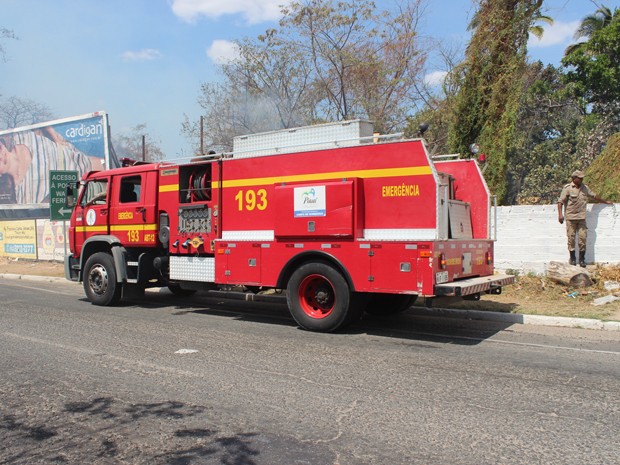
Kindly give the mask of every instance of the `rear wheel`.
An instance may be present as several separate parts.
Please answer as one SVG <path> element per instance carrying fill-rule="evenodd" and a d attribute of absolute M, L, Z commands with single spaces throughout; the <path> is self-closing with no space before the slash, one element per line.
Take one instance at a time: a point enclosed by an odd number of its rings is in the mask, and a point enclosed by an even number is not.
<path fill-rule="evenodd" d="M 341 273 L 325 263 L 319 262 L 312 262 L 303 265 L 292 274 L 287 286 L 287 303 L 292 316 L 299 325 L 304 329 L 321 332 L 332 332 L 349 324 L 361 316 L 361 307 Z"/>
<path fill-rule="evenodd" d="M 112 256 L 107 253 L 100 252 L 92 255 L 86 262 L 84 274 L 83 284 L 86 296 L 93 304 L 103 306 L 109 306 L 117 304 L 121 297 L 122 285 L 116 281 L 116 272 Z"/>
<path fill-rule="evenodd" d="M 413 305 L 417 297 L 416 295 L 394 294 L 389 294 L 374 293 L 370 297 L 366 306 L 365 311 L 369 314 L 375 316 L 388 316 L 403 312 Z"/>

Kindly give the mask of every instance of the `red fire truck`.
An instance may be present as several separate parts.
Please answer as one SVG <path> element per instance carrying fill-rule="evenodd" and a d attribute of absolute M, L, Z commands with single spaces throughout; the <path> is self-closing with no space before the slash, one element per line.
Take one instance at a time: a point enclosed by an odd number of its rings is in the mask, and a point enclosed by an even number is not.
<path fill-rule="evenodd" d="M 431 159 L 422 140 L 396 140 L 374 136 L 366 121 L 354 121 L 238 137 L 232 153 L 211 153 L 182 162 L 128 163 L 120 168 L 88 173 L 82 180 L 71 219 L 69 236 L 71 253 L 64 262 L 67 279 L 83 282 L 86 295 L 94 305 L 114 305 L 128 292 L 166 285 L 176 296 L 224 287 L 259 293 L 267 289 L 285 290 L 289 311 L 297 323 L 305 329 L 327 332 L 337 330 L 359 318 L 364 310 L 376 314 L 391 314 L 408 308 L 417 297 L 451 296 L 476 299 L 485 293 L 500 293 L 502 286 L 513 283 L 513 276 L 494 274 L 491 197 L 476 159 Z"/>

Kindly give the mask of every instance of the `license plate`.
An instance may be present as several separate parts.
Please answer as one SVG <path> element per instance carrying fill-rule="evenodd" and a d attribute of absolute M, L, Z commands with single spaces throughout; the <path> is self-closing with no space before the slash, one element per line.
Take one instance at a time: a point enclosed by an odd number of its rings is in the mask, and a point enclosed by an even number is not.
<path fill-rule="evenodd" d="M 436 284 L 439 284 L 448 282 L 449 279 L 448 275 L 448 271 L 444 271 L 442 272 L 437 272 L 436 275 Z"/>

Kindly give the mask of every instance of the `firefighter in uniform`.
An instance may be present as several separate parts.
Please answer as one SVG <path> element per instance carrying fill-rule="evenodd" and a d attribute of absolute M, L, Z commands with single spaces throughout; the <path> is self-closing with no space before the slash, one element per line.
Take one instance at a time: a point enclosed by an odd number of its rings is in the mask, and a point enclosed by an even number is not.
<path fill-rule="evenodd" d="M 584 173 L 578 170 L 572 173 L 572 182 L 565 185 L 562 190 L 558 202 L 558 221 L 562 224 L 566 219 L 566 225 L 569 255 L 569 264 L 576 265 L 577 261 L 575 246 L 575 239 L 576 235 L 578 239 L 579 261 L 579 266 L 584 267 L 586 266 L 585 258 L 586 248 L 587 228 L 586 223 L 586 210 L 588 199 L 592 199 L 607 204 L 612 203 L 601 198 L 589 189 L 587 185 L 583 184 Z"/>

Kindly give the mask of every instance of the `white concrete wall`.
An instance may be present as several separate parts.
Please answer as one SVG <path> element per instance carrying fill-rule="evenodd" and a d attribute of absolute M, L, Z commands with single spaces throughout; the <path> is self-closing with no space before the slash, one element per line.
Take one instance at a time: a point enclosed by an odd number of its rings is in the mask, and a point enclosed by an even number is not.
<path fill-rule="evenodd" d="M 545 272 L 549 261 L 568 261 L 568 253 L 565 224 L 559 224 L 558 220 L 557 205 L 548 205 L 497 207 L 497 241 L 495 245 L 495 266 L 497 270 L 514 269 L 523 273 L 534 272 L 540 274 Z M 609 205 L 601 204 L 588 204 L 586 220 L 588 229 L 586 263 L 599 263 L 620 264 L 620 204 Z"/>

